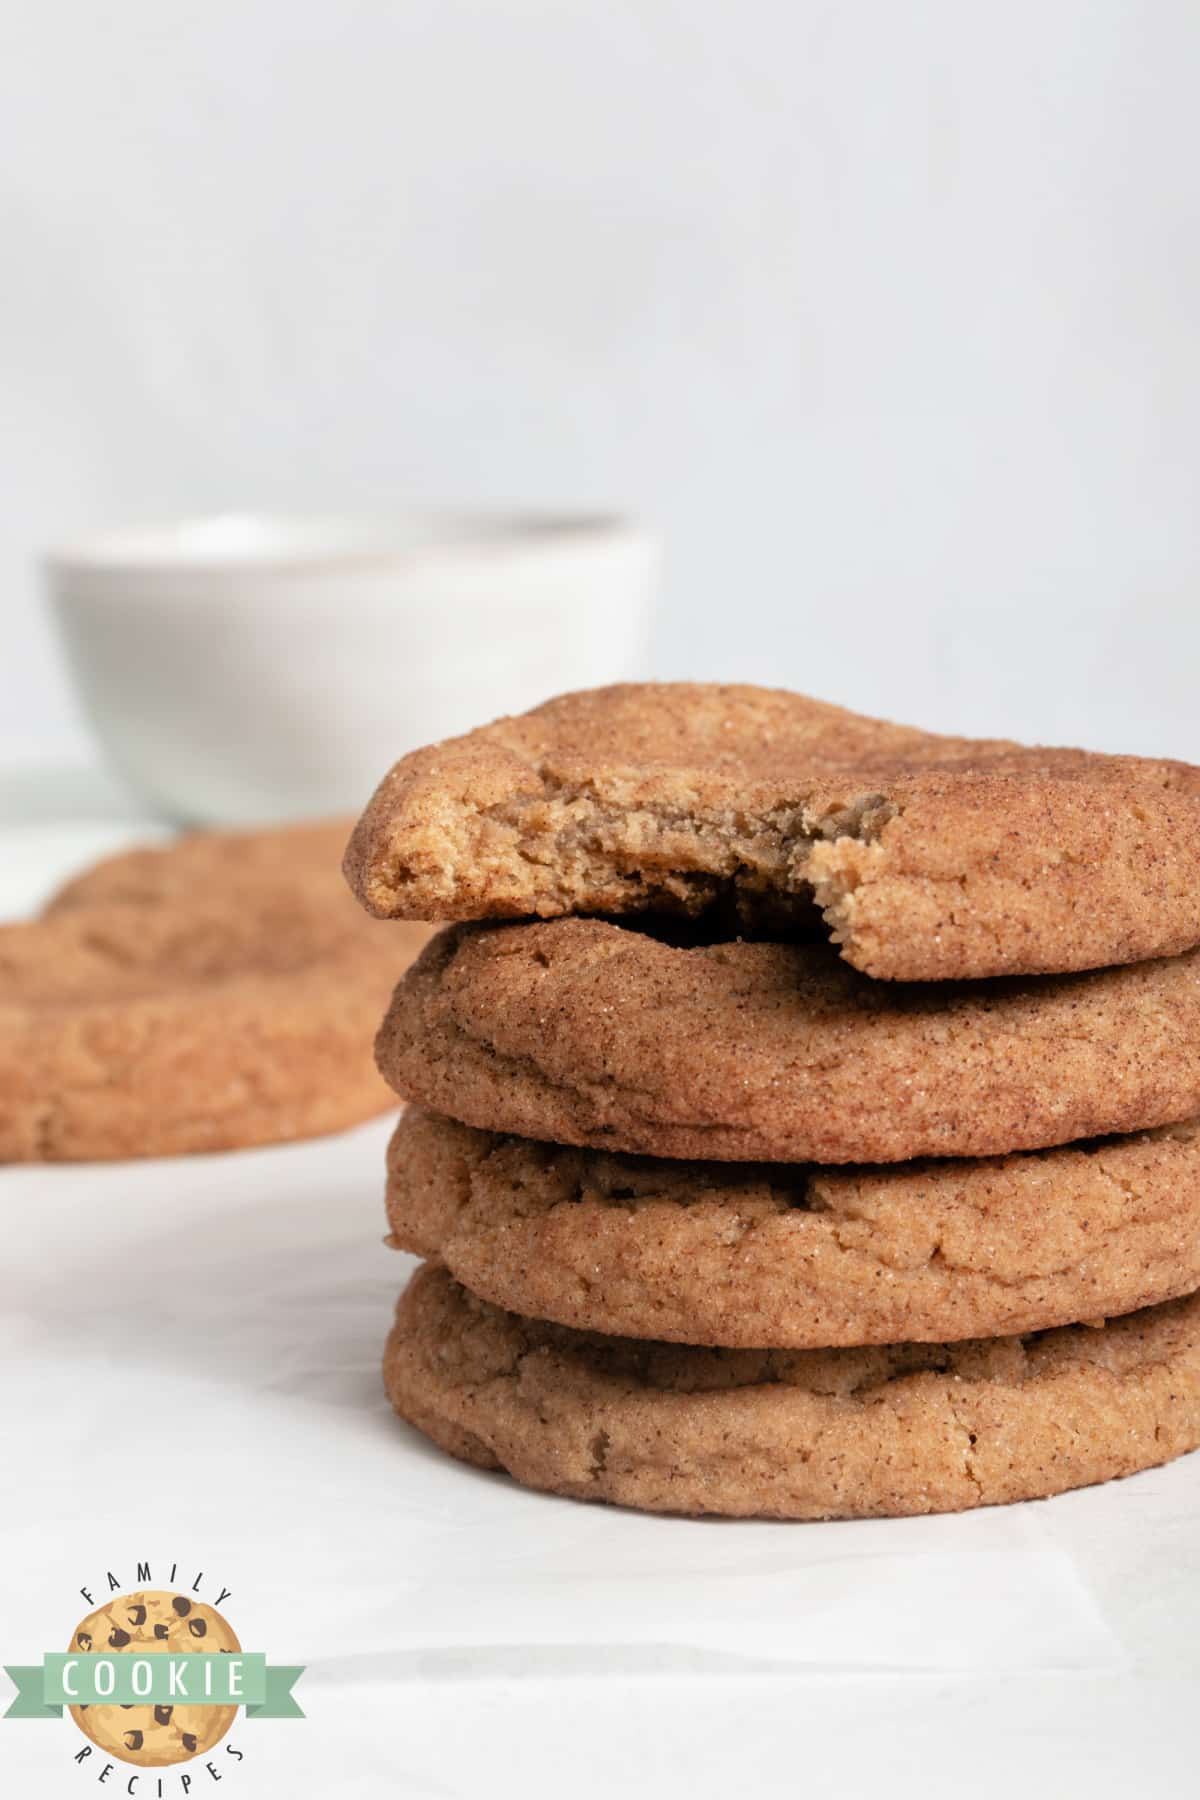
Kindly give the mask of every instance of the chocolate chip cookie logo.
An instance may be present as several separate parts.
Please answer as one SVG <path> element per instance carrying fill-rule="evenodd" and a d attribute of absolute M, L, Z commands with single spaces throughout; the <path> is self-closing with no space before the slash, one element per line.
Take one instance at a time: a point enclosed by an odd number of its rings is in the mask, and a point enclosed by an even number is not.
<path fill-rule="evenodd" d="M 228 1736 L 242 1707 L 247 1719 L 304 1717 L 290 1691 L 303 1667 L 270 1665 L 262 1652 L 247 1652 L 219 1606 L 229 1599 L 229 1590 L 222 1588 L 214 1605 L 197 1597 L 204 1576 L 197 1576 L 189 1591 L 148 1586 L 122 1593 L 116 1575 L 105 1575 L 111 1597 L 98 1607 L 87 1587 L 80 1591 L 93 1608 L 76 1625 L 66 1650 L 47 1652 L 38 1666 L 5 1666 L 18 1691 L 5 1718 L 62 1718 L 64 1707 L 89 1743 L 72 1758 L 83 1766 L 96 1754 L 151 1770 L 203 1759 L 208 1778 L 222 1779 L 214 1753 L 241 1763 L 245 1754 Z M 171 1788 L 159 1777 L 143 1789 L 137 1776 L 129 1777 L 125 1791 L 134 1796 L 190 1792 L 194 1776 L 182 1772 Z M 150 1565 L 138 1564 L 137 1577 L 150 1581 Z"/>

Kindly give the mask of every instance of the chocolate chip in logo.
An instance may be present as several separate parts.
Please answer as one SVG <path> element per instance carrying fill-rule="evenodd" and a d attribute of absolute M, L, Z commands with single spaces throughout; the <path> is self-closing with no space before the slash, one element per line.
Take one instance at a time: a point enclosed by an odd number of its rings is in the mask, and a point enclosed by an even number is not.
<path fill-rule="evenodd" d="M 119 1703 L 122 1710 L 131 1710 L 134 1703 Z"/>
<path fill-rule="evenodd" d="M 168 1637 L 169 1629 L 166 1623 L 159 1622 L 154 1625 L 154 1635 L 155 1639 L 164 1640 Z"/>
<path fill-rule="evenodd" d="M 136 1627 L 146 1623 L 147 1610 L 144 1604 L 134 1604 L 129 1609 L 129 1622 Z"/>
<path fill-rule="evenodd" d="M 197 1739 L 195 1735 L 185 1731 L 182 1735 L 182 1741 L 184 1748 L 190 1752 L 195 1752 L 197 1748 Z"/>
<path fill-rule="evenodd" d="M 175 1612 L 181 1617 L 186 1616 L 191 1610 L 191 1602 L 185 1596 L 175 1595 L 172 1600 L 172 1605 Z"/>
<path fill-rule="evenodd" d="M 203 1618 L 197 1617 L 188 1621 L 188 1631 L 194 1638 L 201 1638 L 207 1635 L 207 1623 Z"/>
<path fill-rule="evenodd" d="M 76 1643 L 78 1648 L 86 1653 L 91 1651 L 93 1639 L 90 1633 L 81 1630 L 77 1635 Z"/>
<path fill-rule="evenodd" d="M 131 1640 L 129 1634 L 119 1627 L 114 1627 L 108 1638 L 109 1647 L 120 1649 L 128 1645 Z"/>
<path fill-rule="evenodd" d="M 163 1725 L 169 1724 L 171 1720 L 173 1709 L 172 1705 L 155 1705 L 154 1710 L 154 1719 L 156 1724 Z"/>
<path fill-rule="evenodd" d="M 135 1752 L 142 1749 L 144 1739 L 143 1732 L 139 1729 L 131 1729 L 124 1734 L 123 1741 L 128 1749 Z"/>

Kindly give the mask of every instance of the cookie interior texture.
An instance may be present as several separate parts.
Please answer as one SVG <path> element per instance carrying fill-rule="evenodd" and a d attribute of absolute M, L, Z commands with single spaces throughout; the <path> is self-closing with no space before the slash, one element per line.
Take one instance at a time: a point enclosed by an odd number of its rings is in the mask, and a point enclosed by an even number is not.
<path fill-rule="evenodd" d="M 378 916 L 450 920 L 671 910 L 692 914 L 716 907 L 777 925 L 817 906 L 846 960 L 873 976 L 891 979 L 949 979 L 1074 970 L 1177 953 L 1200 942 L 1200 772 L 1186 764 L 941 736 L 868 718 L 781 690 L 701 684 L 643 684 L 575 693 L 402 758 L 382 782 L 350 840 L 346 873 L 363 903 Z"/>
<path fill-rule="evenodd" d="M 508 1313 L 472 1296 L 440 1268 L 425 1266 L 402 1296 L 385 1355 L 385 1385 L 396 1411 L 451 1453 L 484 1468 L 502 1468 L 532 1488 L 662 1512 L 812 1519 L 929 1513 L 1046 1496 L 1164 1463 L 1200 1442 L 1200 1300 L 1195 1296 L 1124 1316 L 1097 1330 L 1079 1324 L 1040 1334 L 951 1344 L 820 1350 L 711 1350 L 579 1333 Z"/>
<path fill-rule="evenodd" d="M 345 827 L 324 825 L 250 834 L 212 832 L 109 859 L 69 883 L 39 919 L 0 927 L 0 1161 L 107 1159 L 216 1150 L 307 1136 L 345 1127 L 389 1107 L 392 1099 L 372 1063 L 369 1045 L 388 992 L 426 935 L 418 926 L 390 927 L 366 919 L 345 891 L 338 861 Z"/>
<path fill-rule="evenodd" d="M 378 1036 L 381 1072 L 403 1097 L 480 1128 L 556 1142 L 671 1157 L 725 1160 L 839 1163 L 1000 1154 L 1176 1122 L 1200 1112 L 1200 953 L 1083 974 L 971 984 L 884 984 L 851 971 L 826 945 L 740 941 L 685 949 L 607 921 L 563 919 L 526 925 L 456 927 L 438 934 L 404 978 Z"/>
<path fill-rule="evenodd" d="M 476 1130 L 412 1107 L 401 1120 L 389 1146 L 387 1208 L 393 1246 L 443 1263 L 464 1287 L 509 1310 L 582 1329 L 710 1346 L 822 1347 L 1007 1335 L 1132 1311 L 1200 1288 L 1200 1122 L 1070 1148 L 990 1159 L 842 1170 L 669 1161 L 566 1148 Z"/>

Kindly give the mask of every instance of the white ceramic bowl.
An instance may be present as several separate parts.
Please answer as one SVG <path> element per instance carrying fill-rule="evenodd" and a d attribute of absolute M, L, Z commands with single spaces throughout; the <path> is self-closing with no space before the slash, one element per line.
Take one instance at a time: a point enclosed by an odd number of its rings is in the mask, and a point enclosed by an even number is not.
<path fill-rule="evenodd" d="M 226 516 L 106 535 L 52 554 L 45 560 L 50 592 L 75 681 L 105 751 L 128 782 L 163 815 L 186 822 L 243 823 L 358 810 L 393 760 L 413 747 L 537 703 L 556 692 L 644 675 L 647 629 L 657 570 L 657 545 L 646 532 L 620 519 L 433 513 L 372 520 Z"/>

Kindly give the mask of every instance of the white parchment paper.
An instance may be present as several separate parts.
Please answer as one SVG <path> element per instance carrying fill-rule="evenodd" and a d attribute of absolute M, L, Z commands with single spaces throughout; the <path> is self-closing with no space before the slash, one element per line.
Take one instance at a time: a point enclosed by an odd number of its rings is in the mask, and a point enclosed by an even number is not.
<path fill-rule="evenodd" d="M 279 1149 L 147 1163 L 1 1170 L 0 1362 L 6 1454 L 0 1467 L 2 1662 L 27 1662 L 62 1644 L 109 1570 L 133 1587 L 137 1561 L 202 1576 L 201 1597 L 231 1590 L 226 1609 L 245 1645 L 308 1668 L 297 1690 L 306 1721 L 238 1723 L 245 1761 L 222 1775 L 221 1796 L 508 1793 L 863 1793 L 986 1794 L 1167 1791 L 1189 1778 L 1200 1600 L 1200 1459 L 1052 1501 L 953 1517 L 813 1526 L 657 1519 L 535 1495 L 452 1462 L 395 1419 L 382 1396 L 378 1359 L 408 1261 L 383 1247 L 382 1166 L 390 1119 L 336 1138 Z M 0 1722 L 0 1765 L 18 1794 L 86 1794 L 96 1784 L 70 1761 L 79 1741 L 68 1723 Z"/>

